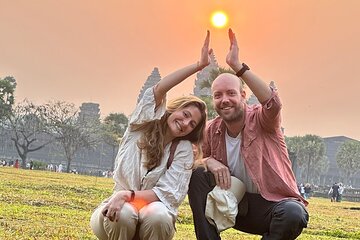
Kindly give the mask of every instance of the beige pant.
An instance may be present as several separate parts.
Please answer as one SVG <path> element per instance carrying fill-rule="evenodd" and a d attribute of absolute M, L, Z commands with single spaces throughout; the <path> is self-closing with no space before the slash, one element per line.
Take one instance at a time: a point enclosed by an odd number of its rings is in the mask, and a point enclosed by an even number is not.
<path fill-rule="evenodd" d="M 144 207 L 138 212 L 134 206 L 126 202 L 120 212 L 120 217 L 118 222 L 112 222 L 107 218 L 102 215 L 101 211 L 105 204 L 101 204 L 98 208 L 96 208 L 91 217 L 90 225 L 95 235 L 101 240 L 132 240 L 135 235 L 137 223 L 139 224 L 138 228 L 140 232 L 138 232 L 140 239 L 168 240 L 173 238 L 175 232 L 174 221 L 173 217 L 163 203 L 157 201 L 149 204 Z"/>

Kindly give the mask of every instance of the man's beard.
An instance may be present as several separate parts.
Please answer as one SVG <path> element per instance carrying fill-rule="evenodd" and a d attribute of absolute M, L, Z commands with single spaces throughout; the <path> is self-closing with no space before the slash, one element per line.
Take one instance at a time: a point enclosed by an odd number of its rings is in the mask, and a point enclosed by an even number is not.
<path fill-rule="evenodd" d="M 241 120 L 244 114 L 244 110 L 241 106 L 237 106 L 234 110 L 234 111 L 231 115 L 223 114 L 220 109 L 219 111 L 217 108 L 215 109 L 219 116 L 226 122 L 230 123 L 235 122 Z"/>

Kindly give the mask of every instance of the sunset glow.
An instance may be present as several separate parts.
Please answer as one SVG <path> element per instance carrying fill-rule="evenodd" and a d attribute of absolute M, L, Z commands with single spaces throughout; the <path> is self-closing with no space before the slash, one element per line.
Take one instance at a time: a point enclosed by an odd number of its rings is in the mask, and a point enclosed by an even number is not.
<path fill-rule="evenodd" d="M 214 26 L 218 28 L 222 28 L 226 26 L 228 19 L 227 15 L 223 12 L 220 11 L 216 12 L 212 15 L 211 21 L 213 25 Z"/>

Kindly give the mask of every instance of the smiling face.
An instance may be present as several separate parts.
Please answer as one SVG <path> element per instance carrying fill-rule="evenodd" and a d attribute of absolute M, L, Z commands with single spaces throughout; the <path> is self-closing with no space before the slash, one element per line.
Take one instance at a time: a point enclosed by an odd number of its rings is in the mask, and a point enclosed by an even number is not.
<path fill-rule="evenodd" d="M 244 91 L 241 86 L 240 79 L 235 76 L 234 74 L 225 73 L 218 76 L 214 81 L 212 85 L 213 104 L 216 111 L 222 119 L 226 122 L 232 122 L 241 120 L 244 114 L 244 104 L 246 95 Z"/>
<path fill-rule="evenodd" d="M 177 110 L 170 114 L 170 115 L 167 120 L 167 123 L 172 136 L 176 138 L 185 136 L 191 133 L 197 126 L 201 121 L 202 117 L 199 108 L 193 105 L 190 105 L 183 108 Z"/>

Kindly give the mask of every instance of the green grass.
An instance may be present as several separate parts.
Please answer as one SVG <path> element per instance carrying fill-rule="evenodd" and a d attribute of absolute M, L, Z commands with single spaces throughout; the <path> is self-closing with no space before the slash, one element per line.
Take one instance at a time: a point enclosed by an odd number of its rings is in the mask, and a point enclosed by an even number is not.
<path fill-rule="evenodd" d="M 96 239 L 89 226 L 89 219 L 93 210 L 100 202 L 111 194 L 113 185 L 112 179 L 52 172 L 23 170 L 5 167 L 0 167 L 0 239 L 37 239 Z M 329 199 L 317 198 L 310 198 L 308 209 L 310 216 L 309 226 L 298 239 L 306 240 L 313 239 L 360 239 L 360 211 L 349 208 L 360 208 L 360 203 L 347 202 L 331 203 Z M 179 209 L 179 217 L 176 225 L 177 231 L 174 239 L 178 240 L 187 239 L 195 239 L 191 211 L 186 199 Z M 250 235 L 231 229 L 220 234 L 224 240 L 236 239 L 260 239 L 260 236 Z"/>

